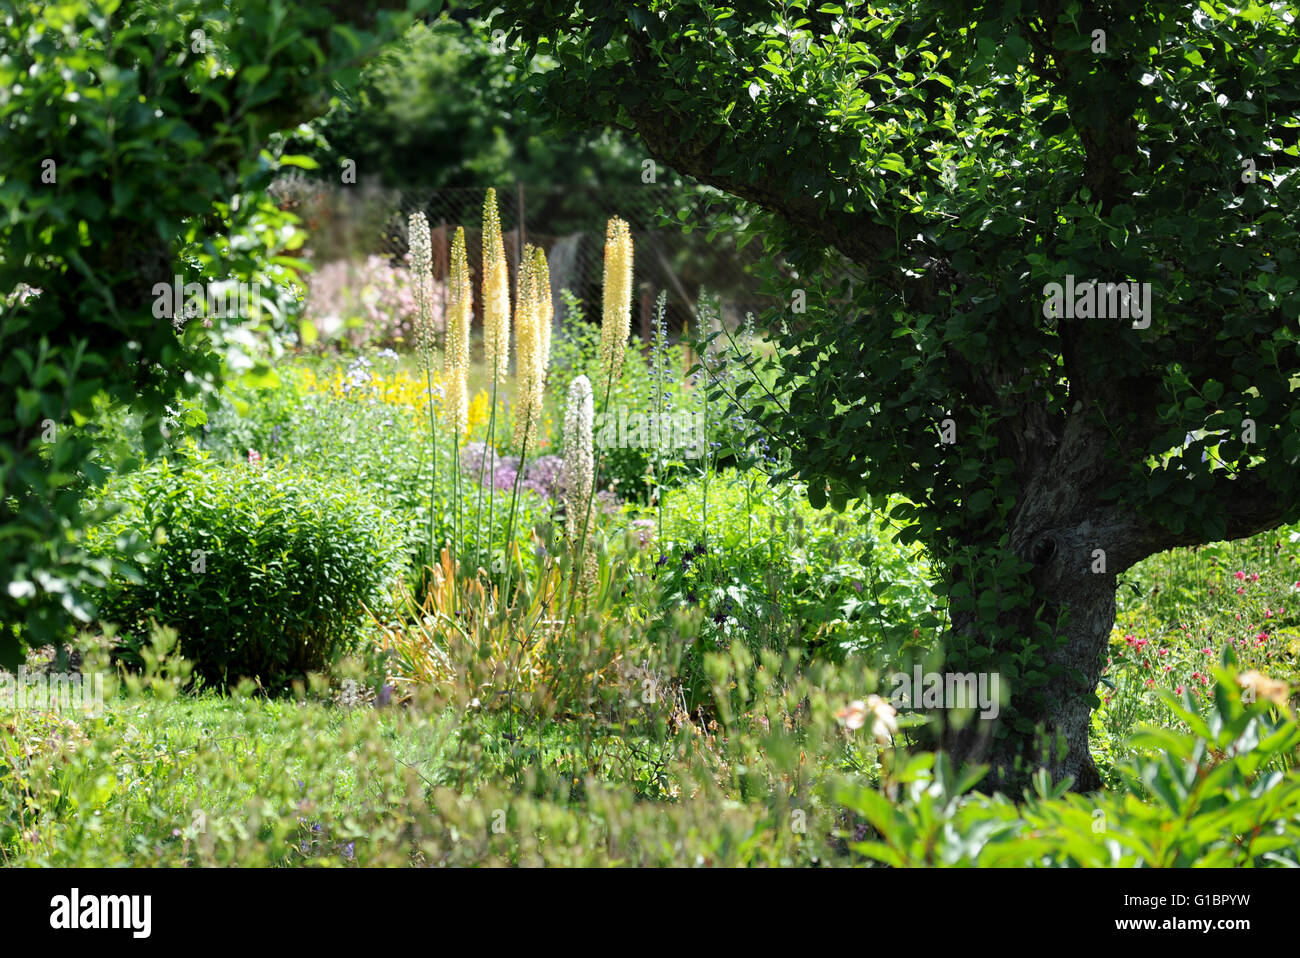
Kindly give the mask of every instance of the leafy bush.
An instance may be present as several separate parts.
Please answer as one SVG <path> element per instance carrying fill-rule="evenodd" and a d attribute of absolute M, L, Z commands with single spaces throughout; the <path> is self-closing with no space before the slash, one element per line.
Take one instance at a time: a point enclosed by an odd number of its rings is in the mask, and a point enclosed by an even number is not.
<path fill-rule="evenodd" d="M 126 652 L 138 652 L 150 618 L 179 630 L 182 652 L 194 662 L 196 674 L 221 686 L 245 676 L 276 687 L 309 671 L 323 671 L 359 645 L 365 614 L 363 604 L 381 600 L 401 557 L 400 529 L 339 475 L 324 478 L 291 468 L 197 464 L 177 470 L 161 462 L 106 484 L 102 498 L 121 502 L 126 508 L 111 521 L 92 530 L 90 549 L 106 556 L 118 552 L 141 567 L 137 575 L 124 564 L 110 584 L 99 616 L 124 627 Z"/>
<path fill-rule="evenodd" d="M 252 315 L 186 323 L 176 305 L 159 304 L 156 289 L 180 280 L 213 289 L 236 282 L 268 293 L 284 279 L 301 236 L 262 192 L 279 165 L 303 161 L 283 154 L 274 134 L 327 109 L 330 92 L 356 78 L 360 65 L 411 22 L 411 14 L 286 6 L 271 0 L 248 0 L 235 8 L 221 0 L 170 0 L 141 4 L 76 0 L 56 6 L 20 0 L 0 18 L 0 133 L 6 145 L 0 156 L 0 299 L 28 286 L 42 293 L 0 309 L 0 498 L 0 663 L 19 665 L 25 646 L 60 640 L 73 619 L 86 620 L 103 573 L 81 552 L 78 531 L 94 518 L 82 506 L 83 480 L 97 481 L 91 443 L 75 431 L 101 391 L 132 405 L 154 429 L 178 392 L 190 395 L 221 379 L 223 358 L 236 375 L 256 362 L 237 342 L 258 339 L 246 324 L 274 325 L 280 301 L 272 294 Z"/>
<path fill-rule="evenodd" d="M 665 493 L 661 510 L 645 508 L 634 513 L 645 538 L 663 536 L 645 552 L 668 607 L 697 608 L 702 612 L 701 629 L 684 660 L 685 680 L 695 704 L 708 697 L 700 667 L 704 653 L 725 649 L 734 639 L 743 642 L 755 656 L 763 649 L 781 651 L 792 642 L 837 660 L 852 652 L 870 652 L 877 667 L 895 663 L 915 647 L 927 647 L 939 622 L 933 613 L 929 566 L 920 550 L 896 544 L 887 517 L 858 505 L 839 513 L 812 508 L 797 483 L 771 488 L 760 471 L 726 470 L 708 479 L 697 478 Z"/>
<path fill-rule="evenodd" d="M 1090 796 L 1066 794 L 1066 784 L 1051 785 L 1044 770 L 1036 773 L 1033 790 L 1019 807 L 1004 796 L 962 795 L 984 775 L 981 767 L 958 774 L 941 752 L 906 757 L 884 792 L 859 785 L 841 786 L 837 798 L 869 824 L 852 849 L 872 860 L 895 866 L 945 865 L 1083 867 L 1247 867 L 1300 865 L 1300 778 L 1294 766 L 1300 730 L 1288 707 L 1243 694 L 1246 678 L 1227 668 L 1214 670 L 1213 700 L 1202 713 L 1188 691 L 1181 698 L 1162 692 L 1168 706 L 1185 724 L 1179 730 L 1144 728 L 1133 737 L 1141 751 L 1120 766 L 1120 789 Z"/>

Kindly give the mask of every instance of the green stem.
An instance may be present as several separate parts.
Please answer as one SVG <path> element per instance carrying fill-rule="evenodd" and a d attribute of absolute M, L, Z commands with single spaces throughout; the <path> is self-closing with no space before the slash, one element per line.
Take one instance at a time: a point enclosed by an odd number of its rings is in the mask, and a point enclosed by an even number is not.
<path fill-rule="evenodd" d="M 430 565 L 436 568 L 438 561 L 435 539 L 435 506 L 437 479 L 437 440 L 436 419 L 432 384 L 431 359 L 426 359 L 426 381 L 429 404 L 429 408 L 432 454 L 432 477 L 429 502 L 430 552 Z"/>
<path fill-rule="evenodd" d="M 525 423 L 524 435 L 519 463 L 513 488 L 508 521 L 505 549 L 506 572 L 505 585 L 502 595 L 502 602 L 508 601 L 509 591 L 511 583 L 513 564 L 510 558 L 510 553 L 513 542 L 515 518 L 520 487 L 526 464 L 526 456 L 531 420 L 531 408 Z"/>
<path fill-rule="evenodd" d="M 453 540 L 451 548 L 451 573 L 454 579 L 459 577 L 459 557 L 464 529 L 462 498 L 461 455 L 459 424 L 453 424 Z M 457 593 L 457 589 L 452 589 L 453 602 Z"/>
<path fill-rule="evenodd" d="M 478 513 L 476 527 L 475 552 L 475 563 L 479 562 L 482 552 L 483 488 L 484 478 L 488 457 L 491 456 L 495 466 L 495 451 L 493 445 L 497 399 L 497 390 L 498 380 L 496 368 L 495 350 L 494 349 L 491 365 L 493 380 L 489 421 L 485 438 L 485 448 L 480 464 L 478 499 Z M 490 539 L 492 532 L 489 520 L 488 534 Z M 491 508 L 491 498 L 489 494 L 489 511 Z M 489 569 L 491 563 L 489 554 Z"/>
<path fill-rule="evenodd" d="M 653 348 L 654 362 L 655 393 L 656 439 L 654 462 L 655 474 L 655 496 L 658 530 L 658 546 L 662 549 L 663 537 L 663 506 L 662 502 L 663 490 L 662 476 L 663 468 L 663 392 L 667 345 L 661 333 L 662 313 L 661 311 L 656 324 L 656 342 Z"/>

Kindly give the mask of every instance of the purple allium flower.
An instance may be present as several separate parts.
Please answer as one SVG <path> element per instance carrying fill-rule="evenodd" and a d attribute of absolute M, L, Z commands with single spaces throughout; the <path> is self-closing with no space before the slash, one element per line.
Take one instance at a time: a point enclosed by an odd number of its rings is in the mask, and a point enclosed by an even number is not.
<path fill-rule="evenodd" d="M 636 531 L 640 546 L 645 546 L 653 535 L 656 529 L 656 524 L 654 519 L 645 518 L 633 520 L 631 524 L 632 529 Z"/>

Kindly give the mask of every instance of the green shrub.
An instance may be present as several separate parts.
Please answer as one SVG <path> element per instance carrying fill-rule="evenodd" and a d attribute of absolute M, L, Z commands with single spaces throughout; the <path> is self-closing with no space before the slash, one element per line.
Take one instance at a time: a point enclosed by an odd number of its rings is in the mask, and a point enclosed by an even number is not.
<path fill-rule="evenodd" d="M 753 655 L 797 643 L 815 653 L 840 661 L 848 653 L 870 653 L 876 666 L 903 665 L 910 648 L 927 648 L 936 631 L 929 565 L 917 547 L 903 548 L 892 539 L 890 522 L 883 513 L 855 505 L 840 513 L 812 508 L 799 484 L 785 483 L 773 489 L 759 471 L 724 470 L 708 479 L 706 524 L 704 482 L 699 477 L 664 493 L 661 538 L 646 550 L 666 606 L 700 609 L 701 629 L 684 657 L 684 679 L 692 704 L 708 700 L 709 690 L 700 666 L 706 653 L 727 648 L 732 641 L 742 641 Z M 639 512 L 646 538 L 658 538 L 659 511 L 649 508 Z"/>
<path fill-rule="evenodd" d="M 283 131 L 327 110 L 334 87 L 356 79 L 358 68 L 411 22 L 411 14 L 285 5 L 276 0 L 182 0 L 127 4 L 81 0 L 56 5 L 20 0 L 0 15 L 0 193 L 5 211 L 0 224 L 0 527 L 0 664 L 21 665 L 24 648 L 61 640 L 73 621 L 86 622 L 104 573 L 80 549 L 80 531 L 95 519 L 82 503 L 83 487 L 103 476 L 91 442 L 77 430 L 101 392 L 130 405 L 144 420 L 148 442 L 156 445 L 160 421 L 178 394 L 191 397 L 230 374 L 257 373 L 263 336 L 284 330 L 296 305 L 283 293 L 304 236 L 265 193 L 277 168 L 310 162 L 283 152 Z M 157 293 L 174 282 L 199 285 L 206 295 L 183 298 L 195 306 L 236 282 L 258 290 L 262 301 L 237 317 L 214 309 L 193 318 Z M 17 290 L 40 290 L 20 303 L 10 299 Z"/>
<path fill-rule="evenodd" d="M 102 499 L 120 501 L 126 508 L 112 520 L 92 530 L 90 548 L 101 555 L 116 552 L 140 568 L 137 574 L 125 562 L 109 585 L 99 618 L 122 625 L 127 656 L 139 649 L 151 617 L 180 631 L 181 652 L 194 662 L 196 675 L 221 686 L 245 676 L 277 688 L 309 671 L 323 671 L 360 644 L 365 603 L 381 602 L 401 559 L 400 529 L 360 493 L 358 486 L 336 475 L 324 479 L 296 469 L 243 465 L 217 465 L 202 460 L 176 471 L 163 461 L 106 485 Z"/>

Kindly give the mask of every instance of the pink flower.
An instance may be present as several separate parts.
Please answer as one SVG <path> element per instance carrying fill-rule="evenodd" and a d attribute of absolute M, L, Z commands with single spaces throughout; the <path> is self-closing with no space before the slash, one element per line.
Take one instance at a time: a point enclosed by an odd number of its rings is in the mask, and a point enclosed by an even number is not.
<path fill-rule="evenodd" d="M 1256 639 L 1257 643 L 1261 645 L 1265 643 L 1268 639 L 1268 634 L 1262 631 L 1256 635 Z"/>
<path fill-rule="evenodd" d="M 1168 649 L 1160 649 L 1157 654 L 1160 656 L 1166 656 L 1170 653 Z"/>
<path fill-rule="evenodd" d="M 1176 694 L 1182 694 L 1184 690 L 1184 685 L 1178 685 L 1175 690 Z"/>
<path fill-rule="evenodd" d="M 1246 575 L 1244 571 L 1238 571 L 1234 574 L 1234 578 L 1240 581 L 1245 579 Z"/>
<path fill-rule="evenodd" d="M 257 451 L 253 449 L 248 449 L 248 461 L 249 465 L 260 465 L 261 457 Z"/>
<path fill-rule="evenodd" d="M 1250 577 L 1250 582 L 1257 582 L 1260 577 L 1258 573 L 1252 573 Z"/>
<path fill-rule="evenodd" d="M 1202 649 L 1203 653 L 1207 655 L 1212 654 L 1213 650 L 1211 647 L 1206 647 Z"/>
<path fill-rule="evenodd" d="M 1243 587 L 1239 587 L 1235 590 L 1237 595 L 1238 594 L 1242 594 L 1244 593 L 1244 589 Z"/>
<path fill-rule="evenodd" d="M 1146 687 L 1150 688 L 1154 686 L 1154 679 L 1147 679 L 1146 682 Z"/>

